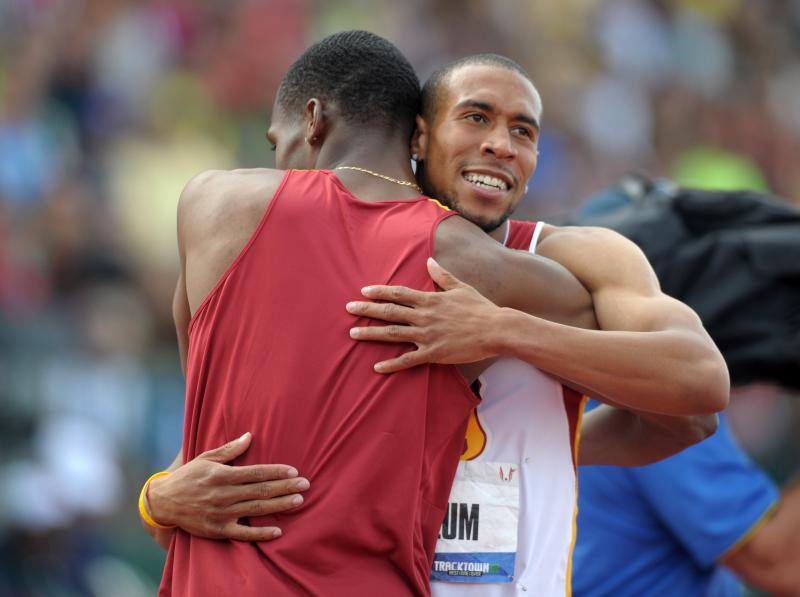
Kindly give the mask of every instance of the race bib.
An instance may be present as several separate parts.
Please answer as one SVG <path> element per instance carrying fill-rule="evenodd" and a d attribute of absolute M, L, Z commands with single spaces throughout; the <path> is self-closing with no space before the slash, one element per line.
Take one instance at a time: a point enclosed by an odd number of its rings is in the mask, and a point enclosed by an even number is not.
<path fill-rule="evenodd" d="M 519 510 L 519 466 L 514 464 L 467 461 L 460 461 L 449 500 L 448 509 L 438 538 L 431 579 L 437 581 L 483 583 L 512 582 L 516 557 Z"/>

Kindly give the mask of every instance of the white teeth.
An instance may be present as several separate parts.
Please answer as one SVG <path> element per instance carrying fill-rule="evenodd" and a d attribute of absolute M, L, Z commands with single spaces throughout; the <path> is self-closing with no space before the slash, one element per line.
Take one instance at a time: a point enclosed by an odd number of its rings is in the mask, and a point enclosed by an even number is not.
<path fill-rule="evenodd" d="M 481 175 L 473 173 L 468 173 L 464 175 L 465 180 L 478 186 L 506 191 L 508 187 L 504 180 L 488 175 Z"/>

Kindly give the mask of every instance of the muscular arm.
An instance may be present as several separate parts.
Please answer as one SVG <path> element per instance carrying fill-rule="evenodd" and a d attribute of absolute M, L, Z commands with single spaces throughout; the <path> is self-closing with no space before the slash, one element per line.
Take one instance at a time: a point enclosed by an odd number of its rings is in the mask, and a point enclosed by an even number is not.
<path fill-rule="evenodd" d="M 692 310 L 661 292 L 655 275 L 639 248 L 614 232 L 600 229 L 561 229 L 539 245 L 543 259 L 505 249 L 486 237 L 451 241 L 467 229 L 451 227 L 441 249 L 437 235 L 437 260 L 490 300 L 485 300 L 470 287 L 453 280 L 445 293 L 423 293 L 388 287 L 373 287 L 364 293 L 370 298 L 394 301 L 402 305 L 373 304 L 357 302 L 347 307 L 353 313 L 411 325 L 403 326 L 360 328 L 351 334 L 358 339 L 409 341 L 425 348 L 398 358 L 378 370 L 389 372 L 424 362 L 464 363 L 502 354 L 517 357 L 596 397 L 633 410 L 673 416 L 707 415 L 721 410 L 728 403 L 729 377 L 721 355 Z M 601 330 L 590 329 L 595 318 Z"/>
<path fill-rule="evenodd" d="M 704 342 L 705 333 L 692 325 L 692 318 L 656 319 L 653 326 L 635 330 L 635 314 L 626 323 L 624 332 L 580 330 L 527 317 L 512 311 L 508 320 L 495 324 L 511 331 L 501 341 L 499 351 L 505 351 L 561 378 L 567 385 L 578 386 L 599 400 L 615 405 L 587 415 L 581 435 L 580 463 L 638 466 L 658 461 L 702 440 L 716 430 L 715 411 L 721 410 L 727 402 L 727 371 L 720 357 L 717 365 L 713 344 Z M 653 300 L 650 307 L 658 309 L 659 302 L 666 309 L 671 299 L 664 301 Z M 621 307 L 627 303 L 623 297 L 614 307 Z M 597 306 L 598 317 L 602 317 L 602 306 Z"/>
<path fill-rule="evenodd" d="M 525 317 L 525 324 L 511 324 L 494 329 L 511 332 L 500 338 L 500 349 L 528 361 L 609 404 L 586 415 L 581 434 L 580 463 L 639 466 L 658 461 L 702 440 L 715 431 L 718 422 L 712 413 L 723 408 L 728 396 L 727 370 L 721 356 L 695 314 L 687 307 L 662 293 L 655 275 L 645 257 L 637 247 L 616 233 L 602 229 L 548 228 L 537 252 L 561 263 L 589 289 L 601 332 L 554 325 L 540 319 Z M 509 313 L 516 322 L 519 313 Z"/>
<path fill-rule="evenodd" d="M 695 313 L 687 306 L 661 292 L 656 276 L 638 247 L 623 237 L 609 230 L 592 228 L 563 228 L 550 233 L 539 246 L 539 253 L 560 262 L 590 290 L 601 331 L 581 330 L 506 310 L 499 315 L 501 325 L 494 328 L 509 331 L 497 339 L 501 349 L 559 377 L 587 388 L 593 395 L 604 396 L 622 406 L 641 411 L 671 415 L 700 415 L 713 413 L 725 408 L 728 399 L 729 381 L 724 360 Z"/>
<path fill-rule="evenodd" d="M 397 288 L 373 287 L 363 294 L 368 297 L 401 304 L 350 303 L 349 311 L 406 325 L 354 329 L 350 335 L 361 340 L 402 340 L 417 343 L 418 350 L 377 366 L 378 371 L 391 372 L 423 362 L 462 363 L 501 354 L 513 355 L 561 379 L 564 383 L 618 408 L 605 408 L 585 418 L 580 455 L 582 464 L 643 465 L 660 460 L 705 438 L 717 428 L 714 413 L 727 404 L 728 386 L 727 370 L 721 356 L 691 309 L 663 294 L 645 256 L 631 243 L 614 232 L 596 229 L 552 229 L 541 245 L 539 261 L 532 262 L 527 254 L 494 248 L 478 239 L 468 245 L 453 243 L 437 249 L 437 258 L 506 309 L 499 307 L 434 264 L 429 266 L 433 277 L 446 293 L 420 293 Z M 599 321 L 602 332 L 593 329 Z"/>
<path fill-rule="evenodd" d="M 796 481 L 783 490 L 781 499 L 773 513 L 740 545 L 721 559 L 721 563 L 728 567 L 752 586 L 777 597 L 800 597 L 800 517 L 800 482 Z"/>
<path fill-rule="evenodd" d="M 628 408 L 602 407 L 586 415 L 581 436 L 580 464 L 608 464 L 638 466 L 658 461 L 705 438 L 716 430 L 717 417 L 692 415 L 697 397 L 712 410 L 719 410 L 728 398 L 727 371 L 721 356 L 693 312 L 684 305 L 664 295 L 651 268 L 637 247 L 617 234 L 607 230 L 567 228 L 555 231 L 551 226 L 537 251 L 562 262 L 590 288 L 606 346 L 593 350 L 591 344 L 599 338 L 574 338 L 586 352 L 573 355 L 588 368 L 566 374 L 586 386 L 604 389 L 611 394 L 594 393 L 607 402 L 610 395 L 620 398 L 652 395 L 654 400 L 669 400 L 681 408 L 673 413 L 686 415 L 656 414 L 646 402 L 627 403 Z M 634 335 L 610 337 L 604 334 L 610 330 L 632 331 Z M 710 389 L 704 385 L 710 379 Z"/>

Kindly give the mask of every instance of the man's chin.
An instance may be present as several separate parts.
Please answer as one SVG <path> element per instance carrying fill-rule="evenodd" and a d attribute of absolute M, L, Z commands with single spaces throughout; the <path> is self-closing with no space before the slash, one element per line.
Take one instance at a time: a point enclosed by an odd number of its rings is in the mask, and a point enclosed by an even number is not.
<path fill-rule="evenodd" d="M 466 209 L 462 202 L 455 200 L 451 201 L 452 208 L 459 212 L 461 216 L 475 224 L 487 233 L 493 232 L 505 223 L 508 219 L 513 211 L 513 209 L 507 209 L 501 212 L 497 208 L 502 207 L 498 205 L 493 209 L 485 209 L 489 206 L 483 206 L 483 209 L 476 210 Z"/>
<path fill-rule="evenodd" d="M 498 229 L 507 221 L 508 217 L 504 217 L 504 218 L 490 222 L 486 224 L 478 224 L 481 229 L 488 234 L 490 234 Z"/>
<path fill-rule="evenodd" d="M 465 209 L 463 204 L 458 199 L 456 193 L 450 192 L 438 193 L 434 190 L 430 188 L 431 193 L 428 192 L 428 188 L 423 187 L 423 189 L 429 196 L 434 197 L 445 206 L 459 213 L 460 216 L 476 225 L 486 233 L 490 233 L 496 230 L 506 222 L 511 214 L 510 210 L 500 215 L 494 214 L 477 213 L 469 209 Z"/>
<path fill-rule="evenodd" d="M 510 214 L 504 214 L 501 216 L 493 218 L 464 211 L 458 210 L 461 216 L 476 225 L 488 234 L 492 233 L 503 225 L 508 219 Z"/>

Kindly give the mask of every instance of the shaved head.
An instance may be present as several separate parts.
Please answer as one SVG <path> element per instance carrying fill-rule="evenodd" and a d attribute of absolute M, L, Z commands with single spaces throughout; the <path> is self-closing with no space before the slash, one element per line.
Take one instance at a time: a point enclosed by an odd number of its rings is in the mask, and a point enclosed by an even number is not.
<path fill-rule="evenodd" d="M 426 120 L 430 121 L 434 118 L 439 107 L 439 100 L 446 87 L 447 82 L 451 74 L 463 67 L 476 65 L 497 66 L 517 73 L 525 78 L 533 84 L 531 77 L 522 66 L 513 60 L 502 55 L 491 53 L 480 53 L 455 60 L 440 67 L 434 71 L 423 86 L 421 97 L 421 114 Z M 541 99 L 539 101 L 539 113 L 541 113 Z"/>

